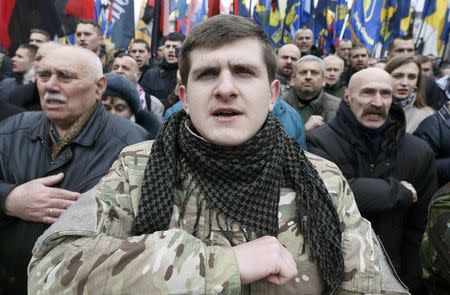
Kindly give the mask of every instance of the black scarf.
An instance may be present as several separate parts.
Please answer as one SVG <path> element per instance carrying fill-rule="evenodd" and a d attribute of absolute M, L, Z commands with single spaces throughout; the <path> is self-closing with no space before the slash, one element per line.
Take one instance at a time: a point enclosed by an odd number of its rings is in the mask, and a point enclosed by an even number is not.
<path fill-rule="evenodd" d="M 228 148 L 214 145 L 193 134 L 188 129 L 195 130 L 184 112 L 178 112 L 165 123 L 153 145 L 151 154 L 145 170 L 140 202 L 133 228 L 134 235 L 168 229 L 173 207 L 174 188 L 178 181 L 178 162 L 189 173 L 204 195 L 210 208 L 223 215 L 226 219 L 237 223 L 244 229 L 253 231 L 259 235 L 269 235 L 276 236 L 278 232 L 278 213 L 280 190 L 281 186 L 291 186 L 296 192 L 296 198 L 298 233 L 303 234 L 305 243 L 309 248 L 312 260 L 318 261 L 318 267 L 327 286 L 326 293 L 334 293 L 342 281 L 344 265 L 341 250 L 341 231 L 338 217 L 327 190 L 317 172 L 296 142 L 284 133 L 283 128 L 270 113 L 260 131 L 248 141 L 239 146 Z"/>

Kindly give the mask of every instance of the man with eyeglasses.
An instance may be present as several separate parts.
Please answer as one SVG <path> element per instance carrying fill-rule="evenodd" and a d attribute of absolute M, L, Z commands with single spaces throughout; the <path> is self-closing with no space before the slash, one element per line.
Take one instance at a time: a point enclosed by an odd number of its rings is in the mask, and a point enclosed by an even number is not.
<path fill-rule="evenodd" d="M 99 58 L 90 50 L 77 47 L 59 47 L 43 58 L 36 69 L 37 85 L 40 97 L 42 112 L 27 112 L 9 118 L 2 122 L 0 129 L 0 204 L 0 234 L 2 238 L 0 244 L 0 284 L 5 294 L 27 294 L 27 267 L 35 241 L 63 212 L 77 200 L 80 194 L 92 188 L 108 170 L 118 154 L 125 146 L 148 139 L 147 133 L 140 127 L 129 121 L 109 114 L 100 103 L 101 97 L 106 87 L 106 80 L 102 73 L 102 66 Z"/>

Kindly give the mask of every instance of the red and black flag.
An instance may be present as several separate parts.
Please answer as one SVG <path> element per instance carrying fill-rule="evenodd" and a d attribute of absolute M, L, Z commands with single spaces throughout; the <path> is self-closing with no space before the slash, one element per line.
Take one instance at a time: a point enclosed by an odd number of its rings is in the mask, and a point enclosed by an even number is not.
<path fill-rule="evenodd" d="M 64 35 L 69 35 L 74 33 L 76 27 L 77 19 L 94 19 L 94 0 L 0 0 L 0 46 L 12 53 L 22 43 L 27 43 L 31 29 L 41 29 L 46 31 L 52 36 L 57 35 L 60 37 Z"/>
<path fill-rule="evenodd" d="M 54 0 L 0 0 L 0 45 L 12 54 L 21 43 L 27 43 L 28 41 L 30 30 L 35 28 L 45 30 L 51 34 L 49 35 L 62 34 L 61 27 L 61 23 L 56 9 Z"/>

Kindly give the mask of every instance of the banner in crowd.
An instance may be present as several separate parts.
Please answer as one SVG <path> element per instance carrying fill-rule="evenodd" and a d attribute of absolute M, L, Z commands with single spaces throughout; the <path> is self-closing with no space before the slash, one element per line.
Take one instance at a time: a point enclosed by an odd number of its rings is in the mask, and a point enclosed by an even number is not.
<path fill-rule="evenodd" d="M 378 43 L 385 48 L 398 36 L 411 35 L 412 17 L 411 0 L 354 0 L 350 10 L 348 0 L 172 0 L 142 0 L 138 24 L 134 23 L 134 0 L 0 0 L 0 44 L 5 50 L 27 41 L 30 28 L 41 28 L 53 35 L 63 36 L 72 42 L 76 21 L 81 18 L 92 19 L 100 25 L 102 34 L 119 48 L 125 49 L 132 38 L 152 40 L 152 51 L 155 52 L 160 40 L 172 30 L 188 35 L 192 28 L 207 18 L 220 13 L 231 13 L 254 19 L 266 31 L 275 47 L 295 39 L 295 32 L 303 26 L 310 28 L 314 32 L 315 45 L 326 52 L 342 38 L 351 39 L 372 51 Z M 436 47 L 441 54 L 447 42 L 449 27 L 448 4 L 446 0 L 424 0 L 422 20 L 435 30 L 438 37 Z"/>
<path fill-rule="evenodd" d="M 438 53 L 442 54 L 445 45 L 447 41 L 449 27 L 448 8 L 448 1 L 442 0 L 425 0 L 423 10 L 421 16 L 425 23 L 431 26 L 437 33 L 438 37 L 436 41 L 436 46 Z"/>

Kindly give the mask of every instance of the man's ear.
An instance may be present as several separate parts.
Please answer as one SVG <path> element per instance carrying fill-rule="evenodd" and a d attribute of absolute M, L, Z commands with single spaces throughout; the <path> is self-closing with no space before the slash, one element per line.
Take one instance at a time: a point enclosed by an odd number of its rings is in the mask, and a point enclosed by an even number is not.
<path fill-rule="evenodd" d="M 187 98 L 186 87 L 184 85 L 180 85 L 179 88 L 179 94 L 180 102 L 181 102 L 186 113 L 189 114 L 189 106 Z"/>
<path fill-rule="evenodd" d="M 344 100 L 348 105 L 350 102 L 350 94 L 348 89 L 345 89 L 344 96 Z"/>
<path fill-rule="evenodd" d="M 101 98 L 104 93 L 105 93 L 107 85 L 107 81 L 105 76 L 103 76 L 97 80 L 96 85 L 96 94 Z"/>
<path fill-rule="evenodd" d="M 280 92 L 281 86 L 280 81 L 276 79 L 275 80 L 271 82 L 270 89 L 270 100 L 269 109 L 271 112 L 276 103 L 277 98 Z"/>

